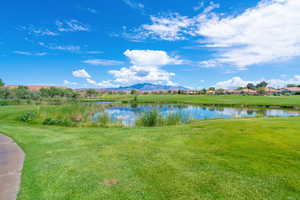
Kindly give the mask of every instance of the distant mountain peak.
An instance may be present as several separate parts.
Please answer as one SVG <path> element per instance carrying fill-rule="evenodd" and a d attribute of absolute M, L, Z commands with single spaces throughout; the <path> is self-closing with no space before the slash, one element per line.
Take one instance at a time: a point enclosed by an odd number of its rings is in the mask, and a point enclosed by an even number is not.
<path fill-rule="evenodd" d="M 150 83 L 140 83 L 136 84 L 129 86 L 122 87 L 110 89 L 111 90 L 120 90 L 118 91 L 127 90 L 141 90 L 146 91 L 163 90 L 187 90 L 187 88 L 180 86 L 176 86 L 162 85 Z"/>

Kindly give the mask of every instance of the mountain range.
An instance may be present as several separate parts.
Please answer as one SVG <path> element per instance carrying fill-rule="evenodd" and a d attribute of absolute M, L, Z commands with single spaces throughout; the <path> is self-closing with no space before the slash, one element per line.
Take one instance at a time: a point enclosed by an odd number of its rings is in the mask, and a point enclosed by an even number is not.
<path fill-rule="evenodd" d="M 112 88 L 108 88 L 104 90 L 108 90 L 119 91 L 138 90 L 147 91 L 164 90 L 185 90 L 189 89 L 182 86 L 173 86 L 163 85 L 159 85 L 148 83 L 140 83 L 142 84 L 137 84 L 129 86 L 124 87 Z"/>

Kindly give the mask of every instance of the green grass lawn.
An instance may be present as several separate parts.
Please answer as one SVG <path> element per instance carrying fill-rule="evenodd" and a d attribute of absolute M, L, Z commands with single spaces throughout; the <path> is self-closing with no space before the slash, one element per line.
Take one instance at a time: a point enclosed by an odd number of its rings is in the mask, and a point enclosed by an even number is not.
<path fill-rule="evenodd" d="M 7 106 L 0 108 L 0 131 L 13 138 L 22 147 L 26 154 L 25 164 L 22 179 L 22 186 L 18 200 L 120 200 L 209 200 L 224 199 L 233 200 L 246 199 L 295 200 L 300 198 L 300 118 L 275 118 L 216 120 L 206 120 L 178 126 L 147 128 L 70 128 L 36 125 L 30 125 L 14 121 L 20 112 L 33 109 L 29 106 Z M 114 180 L 118 183 L 114 185 L 103 184 L 108 180 Z"/>
<path fill-rule="evenodd" d="M 210 95 L 212 96 L 204 95 L 138 95 L 138 102 L 143 103 L 151 102 L 170 103 L 180 103 L 203 104 L 208 104 L 231 105 L 238 105 L 259 106 L 263 105 L 276 106 L 281 106 L 300 107 L 300 96 L 246 96 L 224 95 L 220 96 L 216 95 Z M 134 96 L 126 95 L 110 95 L 111 98 L 103 99 L 90 99 L 89 101 L 115 101 L 128 100 L 126 101 L 133 100 Z"/>

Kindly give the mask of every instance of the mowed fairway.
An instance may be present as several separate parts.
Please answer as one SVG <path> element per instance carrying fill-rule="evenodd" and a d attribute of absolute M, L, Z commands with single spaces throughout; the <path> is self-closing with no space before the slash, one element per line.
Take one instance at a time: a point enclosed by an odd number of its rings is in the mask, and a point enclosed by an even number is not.
<path fill-rule="evenodd" d="M 212 96 L 206 95 L 138 95 L 138 102 L 143 103 L 159 103 L 157 102 L 164 103 L 179 103 L 202 104 L 207 104 L 230 105 L 266 106 L 264 105 L 271 106 L 281 106 L 300 107 L 300 96 L 245 96 L 223 95 L 210 95 Z M 104 101 L 117 100 L 117 101 L 124 100 L 132 100 L 134 96 L 118 95 L 110 95 L 111 99 L 104 99 Z M 91 99 L 88 101 L 99 101 L 99 99 Z"/>
<path fill-rule="evenodd" d="M 219 120 L 200 121 L 178 126 L 151 128 L 75 128 L 52 127 L 37 125 L 28 125 L 14 121 L 18 111 L 31 109 L 25 106 L 9 106 L 0 108 L 0 131 L 16 140 L 26 153 L 26 158 L 22 181 L 22 186 L 18 200 L 25 200 L 134 200 L 205 200 L 226 199 L 230 200 L 249 199 L 268 199 L 272 200 L 283 199 L 295 200 L 300 198 L 300 118 L 274 118 Z M 106 184 L 110 182 L 118 184 Z"/>

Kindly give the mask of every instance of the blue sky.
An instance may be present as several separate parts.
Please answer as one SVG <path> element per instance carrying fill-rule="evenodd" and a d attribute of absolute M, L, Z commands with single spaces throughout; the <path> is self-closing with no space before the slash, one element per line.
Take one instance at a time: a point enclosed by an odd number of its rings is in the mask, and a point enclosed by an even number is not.
<path fill-rule="evenodd" d="M 87 0 L 60 1 L 56 0 L 41 0 L 20 1 L 12 0 L 2 2 L 0 15 L 1 19 L 0 44 L 0 77 L 8 84 L 37 85 L 41 84 L 54 85 L 63 85 L 76 88 L 96 88 L 115 87 L 146 82 L 158 84 L 181 85 L 193 88 L 200 88 L 212 86 L 227 88 L 243 86 L 249 82 L 255 83 L 264 80 L 268 81 L 271 86 L 282 87 L 288 83 L 300 84 L 300 71 L 299 67 L 300 55 L 300 2 L 296 0 L 245 0 L 241 1 L 231 0 L 191 0 L 187 1 L 177 0 L 115 0 L 109 1 Z"/>

